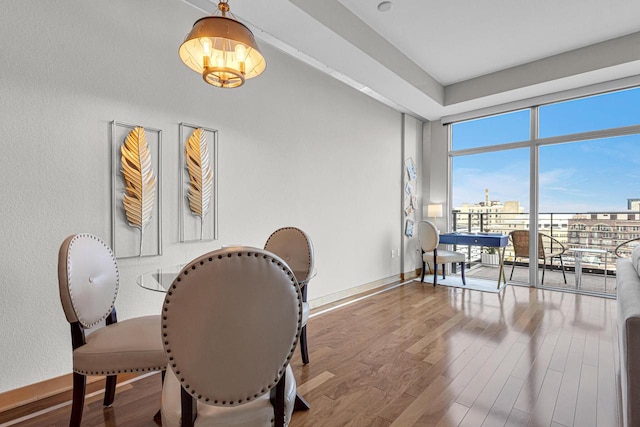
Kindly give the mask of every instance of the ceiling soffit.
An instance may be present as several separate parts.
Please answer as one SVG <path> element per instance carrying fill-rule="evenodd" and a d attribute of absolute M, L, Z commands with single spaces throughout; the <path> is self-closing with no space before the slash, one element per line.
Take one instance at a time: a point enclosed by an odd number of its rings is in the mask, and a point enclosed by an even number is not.
<path fill-rule="evenodd" d="M 444 86 L 413 62 L 337 0 L 271 0 L 267 2 L 237 2 L 232 5 L 234 14 L 252 29 L 256 37 L 394 108 L 424 120 L 437 120 L 443 116 L 459 114 L 472 109 L 480 109 L 578 87 L 640 74 L 640 32 L 459 82 Z M 215 9 L 215 0 L 185 0 L 208 13 Z"/>

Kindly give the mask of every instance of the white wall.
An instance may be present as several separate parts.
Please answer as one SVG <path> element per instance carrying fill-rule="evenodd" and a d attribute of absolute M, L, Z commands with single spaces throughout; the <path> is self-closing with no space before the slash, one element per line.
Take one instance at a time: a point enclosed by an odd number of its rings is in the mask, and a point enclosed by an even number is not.
<path fill-rule="evenodd" d="M 443 203 L 443 218 L 436 218 L 436 224 L 440 230 L 449 230 L 450 225 L 448 199 L 448 189 L 447 185 L 448 179 L 448 132 L 447 127 L 442 125 L 440 120 L 427 123 L 424 127 L 423 142 L 423 171 L 424 199 L 423 203 L 424 217 L 426 218 L 427 205 L 430 203 Z"/>
<path fill-rule="evenodd" d="M 210 87 L 179 61 L 176 49 L 201 12 L 178 0 L 67 0 L 54 2 L 12 0 L 4 2 L 0 22 L 0 37 L 3 42 L 0 58 L 0 127 L 3 151 L 0 158 L 2 237 L 0 303 L 0 392 L 71 372 L 71 347 L 68 327 L 59 302 L 57 283 L 57 250 L 65 236 L 83 230 L 110 239 L 110 121 L 115 120 L 163 129 L 162 200 L 164 256 L 122 260 L 118 311 L 120 319 L 159 312 L 162 296 L 140 289 L 134 282 L 137 275 L 158 265 L 181 263 L 229 242 L 261 246 L 272 230 L 288 224 L 304 228 L 315 241 L 318 274 L 308 290 L 311 301 L 401 273 L 399 258 L 390 259 L 390 250 L 400 242 L 401 114 L 263 44 L 268 64 L 266 73 L 239 89 L 223 90 Z M 219 241 L 204 243 L 178 244 L 178 125 L 181 121 L 219 129 Z"/>

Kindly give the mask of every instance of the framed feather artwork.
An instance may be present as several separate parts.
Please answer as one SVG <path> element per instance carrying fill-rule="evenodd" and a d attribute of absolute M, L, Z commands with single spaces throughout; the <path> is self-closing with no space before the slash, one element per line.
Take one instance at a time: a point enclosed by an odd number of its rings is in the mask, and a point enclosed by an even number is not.
<path fill-rule="evenodd" d="M 161 130 L 113 121 L 112 126 L 112 239 L 111 246 L 117 258 L 126 258 L 162 255 L 161 188 Z"/>
<path fill-rule="evenodd" d="M 218 153 L 217 130 L 181 122 L 179 126 L 180 150 L 180 161 L 182 172 L 180 176 L 180 202 L 181 206 L 179 220 L 180 242 L 210 241 L 218 238 L 218 211 L 217 198 L 218 169 L 217 165 Z"/>

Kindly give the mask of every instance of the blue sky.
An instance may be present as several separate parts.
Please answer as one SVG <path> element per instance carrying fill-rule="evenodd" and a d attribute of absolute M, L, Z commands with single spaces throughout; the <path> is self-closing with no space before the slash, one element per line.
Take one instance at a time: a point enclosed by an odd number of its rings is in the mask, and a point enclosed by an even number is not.
<path fill-rule="evenodd" d="M 561 212 L 572 213 L 592 211 L 626 211 L 628 198 L 640 198 L 640 135 L 624 136 L 544 146 L 540 147 L 540 212 Z M 489 187 L 490 199 L 504 201 L 519 200 L 527 213 L 529 209 L 529 148 L 457 157 L 453 157 L 453 207 L 458 206 L 464 202 L 474 203 L 484 200 L 484 190 Z M 640 124 L 640 88 L 617 92 L 540 107 L 540 138 Z M 453 149 L 460 149 L 529 140 L 530 131 L 529 109 L 516 112 L 457 124 L 453 124 Z"/>

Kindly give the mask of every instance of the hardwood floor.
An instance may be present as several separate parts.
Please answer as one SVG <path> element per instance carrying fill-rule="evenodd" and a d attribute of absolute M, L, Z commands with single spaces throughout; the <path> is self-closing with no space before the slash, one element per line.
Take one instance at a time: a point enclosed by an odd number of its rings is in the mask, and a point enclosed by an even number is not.
<path fill-rule="evenodd" d="M 316 311 L 307 324 L 311 364 L 303 367 L 298 350 L 292 362 L 299 390 L 312 406 L 308 412 L 295 412 L 290 426 L 394 426 L 538 426 L 619 427 L 619 386 L 616 374 L 618 359 L 615 300 L 510 285 L 501 295 L 410 283 L 324 313 Z M 90 399 L 83 418 L 83 426 L 157 426 L 152 419 L 160 404 L 160 378 L 156 374 L 119 388 L 113 407 L 102 410 L 100 394 Z M 69 405 L 15 425 L 20 426 L 68 425 Z M 41 408 L 22 408 L 22 413 L 0 414 L 0 424 Z"/>

